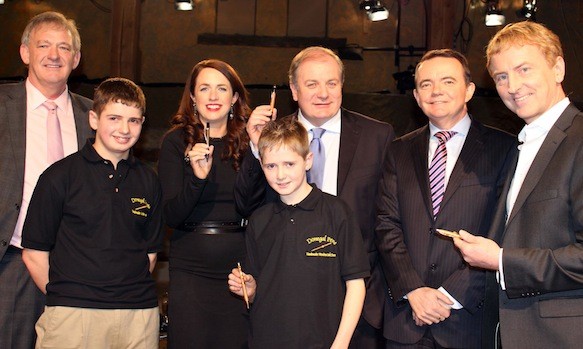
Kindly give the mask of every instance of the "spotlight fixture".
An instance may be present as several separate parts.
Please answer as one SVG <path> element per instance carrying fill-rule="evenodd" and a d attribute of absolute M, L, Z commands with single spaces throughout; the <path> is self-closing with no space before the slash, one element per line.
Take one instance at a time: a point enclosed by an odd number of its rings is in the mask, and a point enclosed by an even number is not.
<path fill-rule="evenodd" d="M 365 10 L 367 13 L 368 18 L 372 21 L 377 21 L 386 20 L 389 16 L 389 10 L 378 0 L 376 1 L 362 0 L 359 5 L 360 9 Z"/>
<path fill-rule="evenodd" d="M 485 23 L 486 26 L 499 26 L 505 24 L 505 17 L 502 13 L 498 8 L 498 0 L 489 0 L 487 4 L 486 10 Z"/>
<path fill-rule="evenodd" d="M 190 0 L 175 0 L 175 9 L 181 11 L 189 11 L 193 10 L 194 6 L 192 1 Z"/>
<path fill-rule="evenodd" d="M 524 4 L 522 10 L 518 11 L 518 15 L 525 18 L 536 22 L 536 10 L 537 12 L 536 0 L 524 0 Z"/>

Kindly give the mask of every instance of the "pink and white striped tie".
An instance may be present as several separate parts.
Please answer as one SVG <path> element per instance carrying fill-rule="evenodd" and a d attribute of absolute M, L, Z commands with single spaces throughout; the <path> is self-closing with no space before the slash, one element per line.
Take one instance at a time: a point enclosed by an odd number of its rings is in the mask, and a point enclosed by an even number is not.
<path fill-rule="evenodd" d="M 457 133 L 454 131 L 440 131 L 435 134 L 439 141 L 437 148 L 429 168 L 429 182 L 431 193 L 432 205 L 434 217 L 436 217 L 440 210 L 440 206 L 445 192 L 445 179 L 447 155 L 446 142 L 453 137 Z"/>
<path fill-rule="evenodd" d="M 48 100 L 42 104 L 48 110 L 46 127 L 47 131 L 47 160 L 49 165 L 63 158 L 64 156 L 64 152 L 60 124 L 56 111 L 57 111 L 57 106 L 55 102 Z"/>

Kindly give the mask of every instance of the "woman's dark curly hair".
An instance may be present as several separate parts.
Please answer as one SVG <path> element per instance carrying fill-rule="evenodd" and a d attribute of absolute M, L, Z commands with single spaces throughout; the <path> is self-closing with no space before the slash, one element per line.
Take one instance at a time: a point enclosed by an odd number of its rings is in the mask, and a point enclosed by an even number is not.
<path fill-rule="evenodd" d="M 227 134 L 225 138 L 227 145 L 224 152 L 221 156 L 222 160 L 232 159 L 234 169 L 238 171 L 243 155 L 249 146 L 249 138 L 245 129 L 246 123 L 251 112 L 249 105 L 249 94 L 237 73 L 228 63 L 215 59 L 210 59 L 201 61 L 194 66 L 186 82 L 180 104 L 177 113 L 171 119 L 172 130 L 182 128 L 184 131 L 184 138 L 185 144 L 194 144 L 203 139 L 203 130 L 204 126 L 194 111 L 191 95 L 194 96 L 194 90 L 199 73 L 205 68 L 211 68 L 220 72 L 227 78 L 231 85 L 233 92 L 238 94 L 238 98 L 233 107 L 233 119 L 227 118 Z"/>

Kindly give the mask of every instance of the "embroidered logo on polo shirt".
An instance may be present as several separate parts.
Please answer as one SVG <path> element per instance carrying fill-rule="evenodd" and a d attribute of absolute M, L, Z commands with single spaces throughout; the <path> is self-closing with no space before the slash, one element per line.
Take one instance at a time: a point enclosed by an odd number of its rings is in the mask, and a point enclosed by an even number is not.
<path fill-rule="evenodd" d="M 133 204 L 137 204 L 136 207 L 132 208 L 131 212 L 136 215 L 147 217 L 147 212 L 151 207 L 150 205 L 145 198 L 131 198 L 132 205 Z"/>
<path fill-rule="evenodd" d="M 337 245 L 337 241 L 333 238 L 327 235 L 323 235 L 325 236 L 320 236 L 310 237 L 306 239 L 307 244 L 314 246 L 309 246 L 310 250 L 306 252 L 306 256 L 311 257 L 321 257 L 334 258 L 336 257 L 336 253 L 327 250 L 333 246 Z"/>

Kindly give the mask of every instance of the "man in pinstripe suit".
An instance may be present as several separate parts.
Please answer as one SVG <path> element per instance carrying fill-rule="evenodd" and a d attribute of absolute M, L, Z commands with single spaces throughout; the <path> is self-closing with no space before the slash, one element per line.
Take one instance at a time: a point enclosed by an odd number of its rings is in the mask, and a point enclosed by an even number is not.
<path fill-rule="evenodd" d="M 483 125 L 469 117 L 466 104 L 472 98 L 475 87 L 471 80 L 466 58 L 456 51 L 445 49 L 427 52 L 416 68 L 414 97 L 429 120 L 429 124 L 396 140 L 390 149 L 391 159 L 382 179 L 376 231 L 376 240 L 388 289 L 385 299 L 384 335 L 387 339 L 387 348 L 479 348 L 481 344 L 482 309 L 485 286 L 485 272 L 468 266 L 460 256 L 451 239 L 437 234 L 435 228 L 455 230 L 465 227 L 481 235 L 487 235 L 497 198 L 507 172 L 507 156 L 514 143 L 513 136 Z M 435 170 L 433 156 L 445 161 L 440 170 Z M 443 140 L 441 146 L 438 139 L 443 131 L 449 132 L 447 141 Z M 442 173 L 441 181 L 434 181 L 433 172 Z M 441 194 L 433 187 L 443 186 Z"/>

